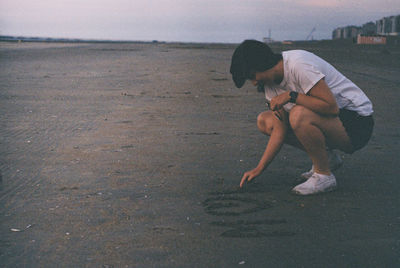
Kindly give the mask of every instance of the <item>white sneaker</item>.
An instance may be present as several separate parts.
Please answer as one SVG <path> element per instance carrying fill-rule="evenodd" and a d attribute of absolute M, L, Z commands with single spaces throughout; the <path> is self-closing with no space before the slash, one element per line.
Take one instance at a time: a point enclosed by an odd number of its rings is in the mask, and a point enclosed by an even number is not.
<path fill-rule="evenodd" d="M 291 190 L 296 194 L 303 195 L 307 195 L 325 192 L 331 191 L 335 189 L 337 185 L 335 176 L 331 173 L 330 175 L 325 175 L 316 173 L 312 173 L 314 174 L 305 182 L 296 186 Z"/>
<path fill-rule="evenodd" d="M 312 165 L 311 169 L 308 171 L 301 174 L 301 177 L 304 179 L 308 179 L 313 175 L 314 171 L 314 165 Z"/>
<path fill-rule="evenodd" d="M 343 162 L 343 161 L 340 155 L 336 151 L 332 150 L 327 150 L 328 154 L 328 158 L 331 172 L 332 171 L 334 171 L 338 169 L 342 166 Z M 301 176 L 302 178 L 307 179 L 308 179 L 313 175 L 314 171 L 314 166 L 312 166 L 312 168 L 307 172 L 302 173 Z"/>

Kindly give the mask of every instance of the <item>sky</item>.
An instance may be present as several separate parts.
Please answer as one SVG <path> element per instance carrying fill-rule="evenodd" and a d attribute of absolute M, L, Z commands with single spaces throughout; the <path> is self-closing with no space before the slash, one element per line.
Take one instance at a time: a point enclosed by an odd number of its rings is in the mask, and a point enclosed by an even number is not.
<path fill-rule="evenodd" d="M 386 16 L 400 15 L 400 0 L 274 0 L 114 0 L 0 0 L 0 35 L 39 37 L 96 39 L 148 41 L 157 40 L 162 41 L 239 43 L 245 39 L 255 39 L 260 40 L 264 37 L 268 37 L 271 29 L 271 37 L 275 40 L 304 40 L 315 26 L 313 38 L 317 40 L 331 38 L 332 32 L 335 28 L 348 25 L 355 25 L 359 26 L 370 21 L 375 21 Z"/>

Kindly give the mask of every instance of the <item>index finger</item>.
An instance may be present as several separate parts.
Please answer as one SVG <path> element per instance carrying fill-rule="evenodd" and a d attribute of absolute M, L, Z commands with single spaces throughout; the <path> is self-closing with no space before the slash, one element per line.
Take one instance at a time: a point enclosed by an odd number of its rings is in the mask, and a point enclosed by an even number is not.
<path fill-rule="evenodd" d="M 241 189 L 244 183 L 248 177 L 247 173 L 246 175 L 245 173 L 241 180 L 240 185 L 240 187 Z"/>

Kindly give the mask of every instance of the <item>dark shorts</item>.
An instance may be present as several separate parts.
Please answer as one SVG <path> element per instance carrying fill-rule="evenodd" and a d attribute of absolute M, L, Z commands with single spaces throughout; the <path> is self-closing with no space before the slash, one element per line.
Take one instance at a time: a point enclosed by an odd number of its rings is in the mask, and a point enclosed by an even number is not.
<path fill-rule="evenodd" d="M 371 137 L 373 131 L 374 121 L 372 115 L 368 116 L 360 116 L 357 112 L 344 109 L 341 109 L 339 115 L 340 120 L 341 120 L 348 135 L 353 146 L 354 151 L 358 150 L 362 148 L 367 144 Z"/>

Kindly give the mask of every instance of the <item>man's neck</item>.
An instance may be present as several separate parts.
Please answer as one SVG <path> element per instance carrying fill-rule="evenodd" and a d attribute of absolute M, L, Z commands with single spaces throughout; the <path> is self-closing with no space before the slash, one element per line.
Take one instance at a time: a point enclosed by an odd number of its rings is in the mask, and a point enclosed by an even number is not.
<path fill-rule="evenodd" d="M 284 69 L 283 60 L 280 60 L 274 68 L 274 82 L 279 85 L 283 80 L 284 76 Z"/>

